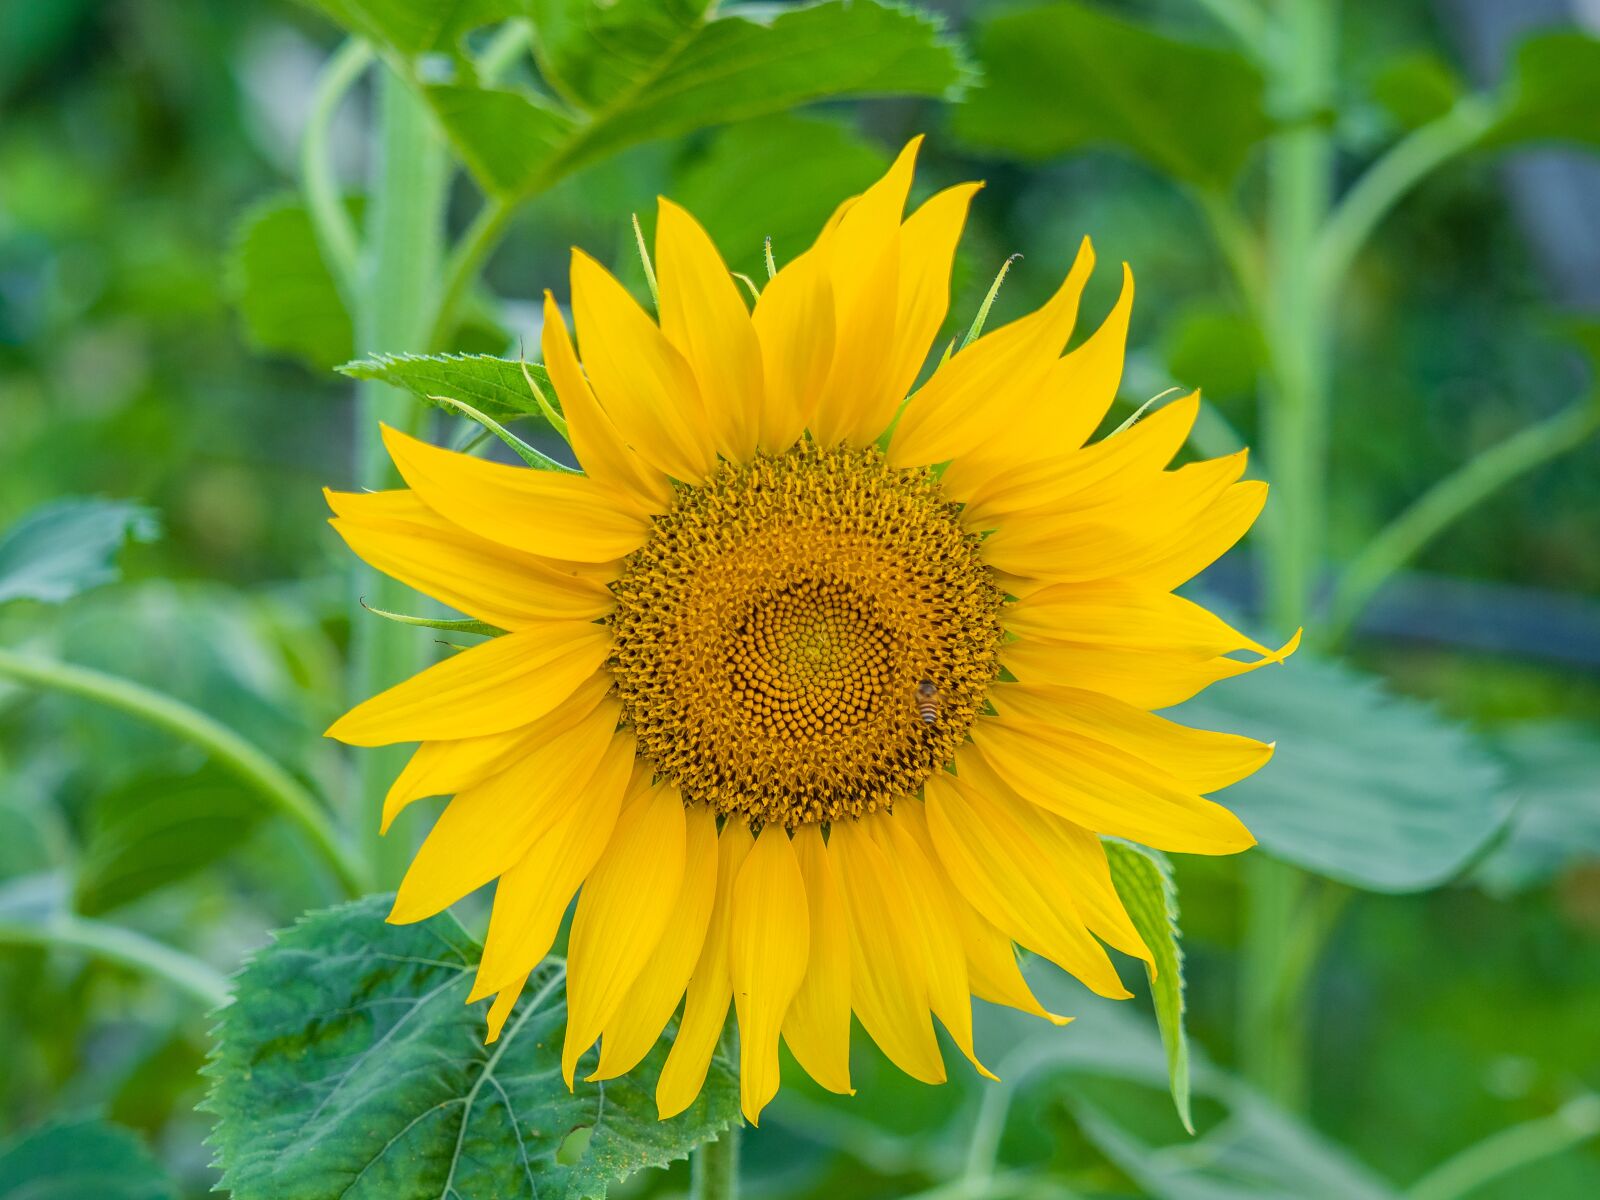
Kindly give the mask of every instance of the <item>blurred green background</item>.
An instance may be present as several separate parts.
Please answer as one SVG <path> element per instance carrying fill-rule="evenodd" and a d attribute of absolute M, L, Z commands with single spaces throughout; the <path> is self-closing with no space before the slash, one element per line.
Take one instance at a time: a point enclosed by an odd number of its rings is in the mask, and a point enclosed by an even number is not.
<path fill-rule="evenodd" d="M 328 368 L 355 356 L 350 320 L 279 228 L 294 221 L 301 135 L 319 70 L 342 35 L 317 11 L 291 3 L 0 0 L 0 532 L 60 496 L 111 497 L 149 511 L 118 556 L 122 578 L 55 605 L 26 598 L 0 606 L 0 643 L 127 677 L 184 700 L 257 742 L 358 826 L 354 767 L 319 733 L 344 706 L 354 595 L 318 489 L 358 483 L 355 386 Z M 1062 981 L 1060 1005 L 1083 1017 L 1063 1031 L 1025 1030 L 987 1014 L 990 1054 L 1012 1060 L 1020 1091 L 996 1154 L 1011 1183 L 943 1195 L 1392 1196 L 1475 1144 L 1507 1160 L 1469 1194 L 1503 1199 L 1600 1196 L 1593 1094 L 1600 1086 L 1600 443 L 1591 435 L 1538 460 L 1423 547 L 1360 614 L 1347 660 L 1461 725 L 1462 751 L 1493 765 L 1482 810 L 1496 815 L 1439 879 L 1376 890 L 1336 870 L 1316 886 L 1327 938 L 1302 993 L 1308 1084 L 1294 1114 L 1257 1113 L 1197 1067 L 1197 1119 L 1203 1130 L 1227 1117 L 1241 1139 L 1228 1183 L 1195 1175 L 1161 1078 L 1142 1080 L 1085 1059 L 1154 1037 L 1143 999 L 1103 1018 Z M 1005 320 L 1047 295 L 1087 232 L 1101 260 L 1084 308 L 1107 311 L 1125 258 L 1140 280 L 1123 395 L 1131 407 L 1172 385 L 1201 386 L 1223 428 L 1257 441 L 1264 347 L 1190 184 L 1092 114 L 1062 114 L 1079 87 L 1101 92 L 1137 126 L 1150 120 L 1089 60 L 1023 54 L 1005 28 L 1018 5 L 938 4 L 975 70 L 963 98 L 846 99 L 646 142 L 577 172 L 518 210 L 453 347 L 511 356 L 538 343 L 534 302 L 546 286 L 564 296 L 567 247 L 579 243 L 641 286 L 628 219 L 667 193 L 702 216 L 735 269 L 757 273 L 764 235 L 785 259 L 914 132 L 928 132 L 918 193 L 965 178 L 985 178 L 958 264 L 950 333 L 965 326 L 1005 255 L 1021 252 L 995 310 Z M 337 898 L 324 870 L 198 751 L 98 705 L 0 683 L 0 929 L 0 1198 L 28 1193 L 14 1140 L 49 1123 L 102 1117 L 137 1136 L 168 1181 L 147 1194 L 203 1195 L 215 1180 L 201 1112 L 209 1028 L 192 999 L 94 953 L 35 943 L 17 931 L 42 904 L 136 930 L 229 972 L 271 930 Z M 1572 77 L 1520 81 L 1558 94 L 1551 127 L 1453 158 L 1409 193 L 1361 251 L 1330 315 L 1326 562 L 1346 563 L 1428 486 L 1592 389 L 1600 292 L 1600 59 L 1579 57 Z M 1337 186 L 1469 92 L 1496 96 L 1529 33 L 1600 23 L 1593 3 L 1404 0 L 1339 7 L 1331 106 L 1287 115 L 1266 89 L 1272 121 L 1313 123 L 1332 141 Z M 762 1196 L 889 1197 L 953 1185 L 985 1090 L 973 1079 L 930 1091 L 887 1070 L 863 1042 L 854 1101 L 837 1101 L 795 1079 L 743 1147 L 748 1190 Z M 1249 1057 L 1240 1020 L 1241 863 L 1178 861 L 1193 1053 L 1225 1068 Z M 1154 1 L 1093 7 L 1165 37 L 1239 56 L 1229 17 L 1260 5 Z M 352 195 L 371 171 L 373 99 L 361 85 L 331 127 L 333 160 Z M 1204 579 L 1205 592 L 1249 620 L 1266 624 L 1254 539 Z M 1233 114 L 1204 62 L 1179 146 L 1203 157 Z M 142 1156 L 119 1133 L 65 1126 L 79 1155 Z M 1270 167 L 1252 150 L 1237 181 L 1241 212 L 1257 216 Z M 450 186 L 450 230 L 469 223 L 477 191 L 464 173 Z M 625 1183 L 626 1195 L 682 1190 L 682 1167 Z"/>

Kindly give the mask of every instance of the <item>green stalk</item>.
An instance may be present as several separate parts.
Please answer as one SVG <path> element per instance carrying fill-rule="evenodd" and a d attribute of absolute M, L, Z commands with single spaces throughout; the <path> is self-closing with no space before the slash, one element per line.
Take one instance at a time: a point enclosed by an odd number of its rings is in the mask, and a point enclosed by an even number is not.
<path fill-rule="evenodd" d="M 1305 622 L 1323 546 L 1327 407 L 1327 313 L 1312 257 L 1331 203 L 1332 145 L 1317 116 L 1332 104 L 1336 0 L 1279 0 L 1275 52 L 1267 57 L 1280 105 L 1297 120 L 1275 138 L 1269 150 L 1267 288 L 1264 335 L 1272 362 L 1262 419 L 1263 442 L 1272 471 L 1273 494 L 1264 554 L 1269 626 L 1288 631 Z M 1256 854 L 1247 862 L 1241 974 L 1240 1059 L 1245 1076 L 1287 1108 L 1300 1108 L 1305 1100 L 1305 991 L 1311 972 L 1290 987 L 1280 979 L 1303 914 L 1306 879 L 1296 868 Z"/>
<path fill-rule="evenodd" d="M 373 54 L 368 42 L 352 37 L 325 64 L 315 90 L 301 146 L 301 169 L 302 189 L 319 247 L 347 307 L 353 308 L 358 296 L 360 244 L 358 234 L 333 172 L 329 141 L 334 118 L 346 94 L 372 62 Z"/>
<path fill-rule="evenodd" d="M 26 657 L 0 648 L 0 677 L 85 698 L 118 710 L 165 731 L 204 750 L 212 761 L 224 768 L 300 829 L 333 871 L 346 893 L 360 895 L 369 881 L 362 863 L 343 845 L 333 825 L 317 801 L 293 776 L 254 745 L 201 711 L 129 680 L 52 660 Z"/>
<path fill-rule="evenodd" d="M 738 1193 L 738 1173 L 739 1129 L 733 1125 L 723 1132 L 717 1140 L 703 1143 L 691 1153 L 691 1173 L 690 1200 L 736 1200 Z"/>
<path fill-rule="evenodd" d="M 48 948 L 58 946 L 83 951 L 104 960 L 139 970 L 194 998 L 209 1011 L 227 1003 L 229 992 L 227 979 L 204 962 L 133 931 L 101 921 L 63 913 L 37 925 L 13 921 L 0 921 L 0 944 L 29 945 Z"/>
<path fill-rule="evenodd" d="M 1404 1193 L 1408 1200 L 1459 1200 L 1516 1169 L 1574 1148 L 1600 1135 L 1600 1098 L 1587 1092 L 1568 1101 L 1553 1114 L 1498 1131 L 1436 1167 Z"/>
<path fill-rule="evenodd" d="M 364 352 L 426 351 L 440 279 L 449 166 L 445 149 L 422 100 L 392 69 L 383 69 L 378 80 L 378 144 L 371 183 L 368 231 L 356 319 L 359 349 Z M 405 748 L 362 749 L 357 755 L 360 803 L 351 818 L 362 831 L 378 887 L 397 884 L 411 849 L 400 834 L 380 838 L 379 816 L 385 791 L 404 763 Z M 411 631 L 383 620 L 356 620 L 352 640 L 351 699 L 359 700 L 398 683 L 421 667 L 427 643 Z M 372 380 L 359 386 L 356 434 L 358 479 L 369 489 L 394 486 L 395 476 L 380 439 L 380 420 L 413 433 L 422 431 L 427 410 L 406 392 Z M 408 589 L 357 564 L 353 590 L 379 609 L 405 610 Z"/>

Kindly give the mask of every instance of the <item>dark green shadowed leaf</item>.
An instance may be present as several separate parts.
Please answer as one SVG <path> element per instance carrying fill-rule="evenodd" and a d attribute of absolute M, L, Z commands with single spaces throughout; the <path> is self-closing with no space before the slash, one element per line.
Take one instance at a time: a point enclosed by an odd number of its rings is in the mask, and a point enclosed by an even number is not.
<path fill-rule="evenodd" d="M 981 23 L 976 40 L 985 82 L 955 114 L 955 130 L 973 145 L 1034 158 L 1048 158 L 1087 145 L 1118 145 L 1183 181 L 1208 187 L 1224 187 L 1236 177 L 1252 147 L 1269 131 L 1260 72 L 1243 55 L 1175 40 L 1107 15 L 1087 5 L 1061 2 L 1005 14 Z"/>
<path fill-rule="evenodd" d="M 1254 775 L 1218 794 L 1217 799 L 1237 813 L 1266 850 L 1275 856 L 1354 886 L 1380 892 L 1411 892 L 1441 885 L 1460 873 L 1499 830 L 1508 815 L 1501 768 L 1467 730 L 1446 720 L 1427 704 L 1389 694 L 1378 679 L 1301 652 L 1289 660 L 1216 685 L 1174 713 L 1186 724 L 1242 733 L 1278 744 L 1273 760 Z"/>
<path fill-rule="evenodd" d="M 252 344 L 262 350 L 287 355 L 322 370 L 349 359 L 354 351 L 353 325 L 316 241 L 310 217 L 298 200 L 285 197 L 266 200 L 252 208 L 239 220 L 229 266 L 230 288 Z"/>
<path fill-rule="evenodd" d="M 1147 968 L 1154 1008 L 1166 1055 L 1169 1085 L 1178 1114 L 1188 1132 L 1195 1133 L 1191 1110 L 1189 1052 L 1184 1020 L 1183 957 L 1179 942 L 1177 895 L 1169 864 L 1162 853 L 1117 840 L 1104 841 L 1114 885 L 1130 917 L 1155 960 Z"/>
<path fill-rule="evenodd" d="M 473 29 L 522 14 L 524 0 L 318 0 L 301 0 L 307 6 L 318 10 L 349 31 L 408 54 L 453 50 L 461 38 Z"/>
<path fill-rule="evenodd" d="M 448 914 L 411 927 L 385 924 L 390 897 L 373 897 L 308 917 L 259 953 L 238 976 L 235 1002 L 222 1011 L 209 1072 L 215 1082 L 205 1106 L 218 1117 L 213 1139 L 224 1184 L 238 1200 L 408 1200 L 412 1197 L 597 1197 L 634 1171 L 676 1160 L 738 1118 L 735 1072 L 715 1059 L 702 1094 L 684 1115 L 658 1122 L 652 1092 L 668 1047 L 664 1041 L 628 1076 L 594 1085 L 581 1082 L 569 1093 L 559 1070 L 565 1018 L 564 981 L 559 963 L 536 970 L 497 1043 L 482 1044 L 488 1002 L 464 1005 L 481 948 Z"/>
<path fill-rule="evenodd" d="M 1377 71 L 1371 83 L 1372 98 L 1403 128 L 1416 128 L 1443 115 L 1453 107 L 1463 92 L 1462 81 L 1450 65 L 1430 49 L 1403 54 L 1390 60 Z"/>
<path fill-rule="evenodd" d="M 442 395 L 459 400 L 500 422 L 531 418 L 548 427 L 524 375 L 524 363 L 487 355 L 455 355 L 378 354 L 341 365 L 336 370 L 354 379 L 380 381 L 404 388 L 421 400 L 447 411 L 456 411 L 434 398 Z M 543 365 L 527 362 L 526 369 L 548 398 L 556 395 Z"/>
<path fill-rule="evenodd" d="M 1485 145 L 1498 146 L 1530 141 L 1565 140 L 1600 148 L 1600 39 L 1576 32 L 1561 31 L 1542 34 L 1530 38 L 1518 47 L 1510 76 L 1503 89 L 1502 114 L 1486 138 Z"/>
<path fill-rule="evenodd" d="M 115 556 L 129 540 L 148 542 L 159 536 L 160 525 L 153 511 L 127 502 L 90 498 L 66 498 L 36 507 L 0 533 L 0 603 L 23 598 L 58 604 L 86 590 L 118 578 Z"/>
<path fill-rule="evenodd" d="M 61 1121 L 38 1128 L 0 1146 L 0 1200 L 172 1200 L 177 1192 L 161 1167 L 133 1133 L 96 1118 Z"/>

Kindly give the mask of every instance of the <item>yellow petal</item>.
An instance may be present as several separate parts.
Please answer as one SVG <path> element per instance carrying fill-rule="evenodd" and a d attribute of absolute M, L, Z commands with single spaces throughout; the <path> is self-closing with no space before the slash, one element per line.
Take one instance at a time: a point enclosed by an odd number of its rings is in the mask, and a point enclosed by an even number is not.
<path fill-rule="evenodd" d="M 578 561 L 601 562 L 618 559 L 642 544 L 647 528 L 646 518 L 612 491 L 585 476 L 509 466 L 438 448 L 384 425 L 381 436 L 404 481 L 430 509 L 481 538 L 533 554 Z"/>
<path fill-rule="evenodd" d="M 693 370 L 717 450 L 730 461 L 747 462 L 755 450 L 764 403 L 761 348 L 740 290 L 709 235 L 686 210 L 661 197 L 656 240 L 656 266 L 659 282 L 661 330 Z"/>
<path fill-rule="evenodd" d="M 972 782 L 942 773 L 929 778 L 925 786 L 928 823 L 942 865 L 965 898 L 993 924 L 1015 940 L 1076 976 L 1095 993 L 1116 999 L 1129 996 L 1103 948 L 1090 934 L 1072 896 L 1070 881 L 1059 878 L 1055 866 L 1007 811 L 990 808 L 981 810 Z"/>
<path fill-rule="evenodd" d="M 1080 294 L 1094 263 L 1092 250 L 1086 239 L 1070 272 L 1052 299 L 1037 311 L 986 334 L 950 358 L 911 399 L 896 426 L 888 457 L 891 465 L 900 468 L 950 461 L 994 435 L 1035 394 L 1073 330 Z"/>
<path fill-rule="evenodd" d="M 782 1035 L 797 1062 L 821 1086 L 837 1093 L 852 1094 L 849 1066 L 850 1020 L 849 938 L 836 872 L 818 824 L 799 826 L 792 841 L 806 892 L 811 943 L 805 975 L 784 1019 Z"/>
<path fill-rule="evenodd" d="M 729 943 L 729 970 L 740 1033 L 740 1083 L 742 1112 L 752 1125 L 758 1125 L 760 1113 L 779 1087 L 778 1039 L 784 1018 L 805 974 L 810 938 L 806 890 L 789 836 L 783 828 L 770 823 L 764 827 L 742 865 L 733 890 Z"/>
<path fill-rule="evenodd" d="M 801 435 L 826 384 L 833 358 L 836 320 L 832 287 L 826 271 L 824 255 L 811 250 L 785 265 L 762 290 L 751 318 L 758 337 L 763 361 L 763 408 L 760 420 L 759 444 L 768 453 L 779 453 L 793 445 Z"/>
<path fill-rule="evenodd" d="M 853 1007 L 864 1028 L 886 1055 L 904 1072 L 925 1083 L 942 1083 L 947 1078 L 929 1013 L 928 972 L 920 937 L 906 935 L 892 916 L 905 913 L 920 899 L 907 895 L 899 876 L 859 820 L 834 823 L 828 850 L 838 872 L 851 946 L 850 978 Z"/>
<path fill-rule="evenodd" d="M 603 1031 L 599 1064 L 589 1081 L 613 1078 L 632 1069 L 652 1048 L 682 997 L 701 951 L 716 893 L 718 852 L 715 812 L 706 805 L 696 805 L 686 810 L 686 843 L 683 879 L 670 906 L 670 915 L 660 940 Z"/>
<path fill-rule="evenodd" d="M 972 740 L 1003 781 L 1027 800 L 1099 834 L 1122 837 L 1163 850 L 1205 854 L 1233 854 L 1254 844 L 1254 840 L 1237 817 L 1225 808 L 1196 794 L 1164 771 L 1126 755 L 1103 742 L 1035 723 L 1003 718 L 981 718 L 973 724 Z"/>
<path fill-rule="evenodd" d="M 595 1042 L 658 944 L 672 911 L 671 902 L 683 880 L 686 830 L 683 800 L 675 784 L 657 784 L 623 812 L 609 846 L 584 884 L 574 916 L 568 946 L 568 1021 L 563 1052 L 563 1075 L 570 1089 L 577 1059 Z"/>
<path fill-rule="evenodd" d="M 1066 687 L 1001 683 L 990 690 L 989 698 L 1001 716 L 1015 717 L 1096 739 L 1152 764 L 1202 794 L 1223 788 L 1255 772 L 1271 758 L 1272 745 L 1242 736 L 1190 728 L 1094 692 Z"/>
<path fill-rule="evenodd" d="M 536 842 L 564 820 L 573 807 L 573 798 L 586 792 L 614 738 L 621 706 L 608 698 L 583 718 L 549 722 L 531 739 L 513 765 L 453 797 L 416 854 L 401 883 L 389 919 L 394 924 L 407 924 L 432 916 L 516 865 Z"/>
<path fill-rule="evenodd" d="M 672 503 L 671 483 L 661 471 L 638 456 L 624 442 L 609 416 L 601 409 L 579 363 L 562 314 L 550 291 L 545 292 L 542 348 L 545 364 L 561 403 L 571 445 L 580 465 L 590 477 L 631 497 L 642 512 L 661 513 Z"/>
<path fill-rule="evenodd" d="M 922 938 L 930 1007 L 973 1066 L 986 1078 L 996 1078 L 976 1057 L 973 1041 L 971 990 L 967 975 L 966 958 L 957 918 L 949 902 L 946 880 L 929 862 L 902 812 L 921 803 L 915 798 L 897 801 L 893 814 L 881 813 L 862 818 L 893 868 L 898 872 L 906 895 L 915 899 L 908 909 L 893 916 L 908 936 Z"/>
<path fill-rule="evenodd" d="M 989 1002 L 1004 1005 L 1047 1020 L 1060 1027 L 1072 1019 L 1047 1012 L 1033 994 L 1020 969 L 1012 940 L 975 909 L 944 871 L 927 824 L 926 803 L 908 802 L 897 806 L 897 813 L 916 838 L 928 862 L 940 872 L 946 899 L 955 918 L 965 953 L 969 981 L 974 995 Z"/>
<path fill-rule="evenodd" d="M 610 630 L 588 622 L 548 621 L 472 646 L 356 706 L 328 728 L 326 735 L 351 745 L 374 746 L 409 741 L 462 738 L 497 733 L 529 723 L 557 707 L 606 660 L 611 648 Z"/>
<path fill-rule="evenodd" d="M 380 831 L 386 833 L 394 818 L 410 803 L 428 796 L 449 795 L 461 792 L 514 764 L 529 747 L 539 745 L 550 727 L 565 728 L 592 712 L 612 685 L 611 674 L 603 669 L 588 677 L 558 709 L 535 721 L 501 733 L 461 739 L 426 742 L 419 746 L 386 794 Z"/>
<path fill-rule="evenodd" d="M 687 362 L 621 284 L 595 260 L 575 248 L 571 268 L 573 308 L 580 349 L 594 392 L 625 442 L 642 457 L 675 479 L 698 484 L 716 464 L 716 447 L 693 374 Z"/>
<path fill-rule="evenodd" d="M 572 896 L 598 860 L 613 833 L 633 765 L 636 747 L 631 731 L 615 734 L 590 782 L 576 795 L 570 795 L 567 812 L 537 840 L 515 865 L 501 877 L 495 893 L 489 928 L 470 1002 L 500 990 L 538 964 L 548 952 Z"/>
<path fill-rule="evenodd" d="M 1171 593 L 1115 580 L 1050 585 L 1006 606 L 1001 617 L 1007 630 L 1022 638 L 1165 652 L 1198 661 L 1227 653 L 1244 649 L 1269 658 L 1274 652 L 1240 632 L 1202 606 Z"/>
<path fill-rule="evenodd" d="M 1265 482 L 1252 480 L 1233 484 L 1218 501 L 1207 509 L 1189 526 L 1186 537 L 1174 540 L 1165 553 L 1130 569 L 1126 575 L 1129 579 L 1162 589 L 1174 588 L 1193 578 L 1234 546 L 1254 524 L 1265 504 L 1268 488 Z"/>
<path fill-rule="evenodd" d="M 734 885 L 753 844 L 747 827 L 742 821 L 728 820 L 718 839 L 716 895 L 700 956 L 688 984 L 683 1016 L 657 1086 L 656 1097 L 660 1119 L 668 1119 L 687 1108 L 698 1097 L 726 1017 L 732 990 L 729 966 L 729 950 Z"/>
<path fill-rule="evenodd" d="M 498 1040 L 503 1028 L 526 984 L 529 974 L 524 974 L 500 991 L 493 1002 L 487 1017 L 486 1044 L 492 1044 Z"/>

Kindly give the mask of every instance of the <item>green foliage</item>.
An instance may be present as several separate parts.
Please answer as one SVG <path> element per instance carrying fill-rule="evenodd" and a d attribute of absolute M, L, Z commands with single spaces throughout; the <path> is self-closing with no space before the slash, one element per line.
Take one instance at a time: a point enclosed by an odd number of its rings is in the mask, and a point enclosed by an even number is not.
<path fill-rule="evenodd" d="M 837 96 L 902 94 L 952 96 L 963 86 L 968 69 L 937 21 L 919 12 L 876 0 L 837 0 L 771 11 L 753 7 L 719 15 L 701 12 L 700 6 L 614 5 L 574 0 L 537 6 L 553 25 L 552 45 L 536 37 L 543 71 L 573 107 L 566 108 L 527 88 L 487 88 L 462 81 L 423 88 L 457 149 L 487 191 L 509 198 L 537 193 L 577 170 L 628 147 L 705 127 L 781 112 L 798 105 Z"/>
<path fill-rule="evenodd" d="M 257 203 L 239 219 L 229 263 L 230 288 L 250 339 L 259 349 L 296 358 L 315 368 L 326 369 L 352 357 L 354 343 L 352 323 L 316 239 L 312 221 L 305 207 L 293 197 L 280 196 Z"/>
<path fill-rule="evenodd" d="M 1542 884 L 1570 865 L 1600 856 L 1600 733 L 1575 721 L 1529 722 L 1496 731 L 1492 743 L 1510 765 L 1506 791 L 1513 805 L 1505 838 L 1478 867 L 1473 877 L 1496 895 L 1506 895 Z"/>
<path fill-rule="evenodd" d="M 157 773 L 135 778 L 95 798 L 82 860 L 76 876 L 77 911 L 92 916 L 128 903 L 209 866 L 242 843 L 258 825 L 263 811 L 260 799 L 245 792 L 234 776 L 210 766 L 188 775 Z"/>
<path fill-rule="evenodd" d="M 308 5 L 319 9 L 337 23 L 354 32 L 406 54 L 454 50 L 464 35 L 477 28 L 520 14 L 523 0 L 459 0 L 444 5 L 434 0 L 301 0 Z"/>
<path fill-rule="evenodd" d="M 1188 1039 L 1184 1026 L 1183 959 L 1179 941 L 1177 892 L 1169 864 L 1162 853 L 1117 840 L 1104 841 L 1115 888 L 1154 961 L 1146 965 L 1154 1007 L 1166 1055 L 1169 1085 L 1175 1106 L 1186 1129 L 1193 1133 Z"/>
<path fill-rule="evenodd" d="M 1517 49 L 1511 73 L 1503 92 L 1502 111 L 1485 144 L 1497 146 L 1529 141 L 1570 140 L 1600 148 L 1600 39 L 1582 33 L 1561 31 L 1540 34 L 1528 39 Z"/>
<path fill-rule="evenodd" d="M 81 1118 L 47 1124 L 0 1146 L 0 1200 L 146 1200 L 173 1200 L 176 1192 L 165 1173 L 133 1133 L 96 1118 Z"/>
<path fill-rule="evenodd" d="M 581 1082 L 569 1093 L 559 1071 L 565 1012 L 562 967 L 548 963 L 535 972 L 496 1044 L 482 1044 L 486 1003 L 464 1005 L 481 947 L 448 915 L 406 928 L 385 924 L 390 898 L 374 897 L 310 916 L 256 955 L 238 978 L 235 1001 L 222 1011 L 210 1073 L 215 1081 L 206 1105 L 217 1117 L 214 1141 L 224 1183 L 238 1200 L 321 1200 L 333 1193 L 350 1199 L 456 1195 L 603 1196 L 608 1186 L 644 1167 L 665 1165 L 726 1128 L 738 1115 L 737 1084 L 730 1066 L 717 1059 L 702 1094 L 684 1114 L 658 1122 L 651 1093 L 668 1045 L 661 1043 L 633 1073 L 600 1085 Z M 591 1134 L 582 1149 L 570 1136 L 581 1129 Z"/>
<path fill-rule="evenodd" d="M 128 541 L 152 542 L 159 534 L 160 525 L 152 510 L 126 502 L 91 498 L 67 498 L 38 506 L 0 533 L 0 603 L 25 598 L 54 604 L 119 577 L 114 558 Z"/>
<path fill-rule="evenodd" d="M 377 354 L 340 365 L 337 370 L 353 379 L 382 381 L 405 389 L 424 402 L 451 412 L 459 411 L 441 403 L 434 397 L 443 396 L 459 400 L 500 422 L 533 417 L 548 426 L 524 374 L 524 367 L 552 404 L 556 402 L 555 392 L 543 365 L 485 355 L 460 355 Z"/>
<path fill-rule="evenodd" d="M 1266 354 L 1261 335 L 1254 322 L 1235 309 L 1212 303 L 1203 302 L 1189 307 L 1172 321 L 1163 339 L 1163 354 L 1173 380 L 1186 387 L 1202 387 L 1207 398 L 1248 396 L 1254 391 Z"/>
<path fill-rule="evenodd" d="M 1455 70 L 1431 49 L 1404 53 L 1389 60 L 1381 66 L 1371 83 L 1372 96 L 1403 129 L 1414 129 L 1442 116 L 1453 107 L 1462 94 L 1463 84 Z"/>
<path fill-rule="evenodd" d="M 1038 159 L 1056 156 L 1082 146 L 1116 145 L 1180 180 L 1206 188 L 1222 188 L 1237 176 L 1253 146 L 1269 132 L 1260 71 L 1241 54 L 1182 42 L 1107 15 L 1084 3 L 1060 2 L 1007 13 L 980 24 L 977 39 L 985 83 L 956 114 L 955 130 L 974 146 Z"/>
<path fill-rule="evenodd" d="M 1183 721 L 1203 727 L 1227 729 L 1278 743 L 1274 759 L 1257 774 L 1227 789 L 1219 798 L 1241 817 L 1267 851 L 1292 863 L 1364 889 L 1403 893 L 1437 886 L 1457 876 L 1504 823 L 1507 809 L 1500 766 L 1465 729 L 1446 720 L 1425 703 L 1390 695 L 1378 679 L 1302 651 L 1288 661 L 1215 686 L 1180 710 Z"/>

